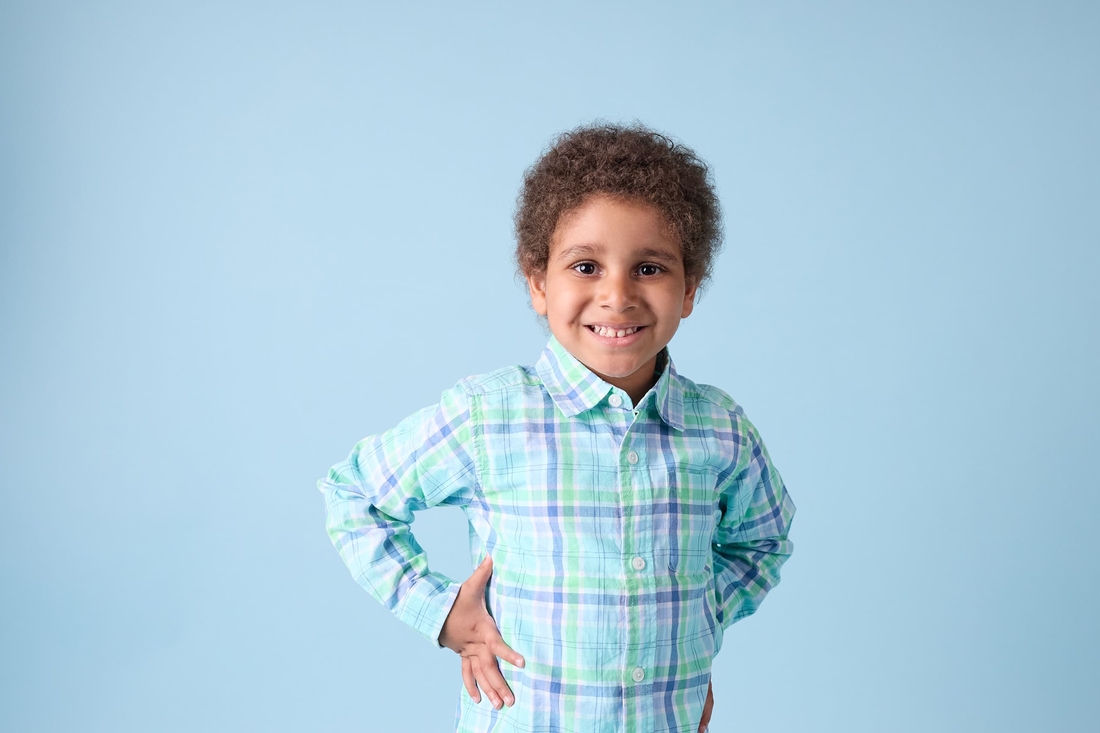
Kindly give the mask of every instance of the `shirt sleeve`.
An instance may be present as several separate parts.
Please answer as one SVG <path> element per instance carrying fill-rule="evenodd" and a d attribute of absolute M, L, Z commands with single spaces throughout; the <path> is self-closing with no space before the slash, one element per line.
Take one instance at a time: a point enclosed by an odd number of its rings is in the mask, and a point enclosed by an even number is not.
<path fill-rule="evenodd" d="M 328 535 L 357 582 L 399 618 L 437 644 L 439 633 L 459 591 L 460 584 L 444 575 L 429 570 L 426 555 L 410 530 L 414 512 L 438 505 L 467 505 L 478 482 L 472 452 L 472 423 L 468 397 L 461 384 L 444 393 L 439 404 L 418 411 L 387 432 L 365 438 L 355 446 L 347 460 L 334 466 L 317 486 L 325 497 Z"/>
<path fill-rule="evenodd" d="M 740 412 L 740 407 L 734 417 L 739 421 L 739 432 L 745 439 L 734 465 L 720 480 L 720 507 L 723 513 L 715 533 L 714 541 L 715 584 L 718 603 L 717 619 L 725 628 L 756 611 L 769 591 L 780 582 L 780 567 L 793 552 L 793 545 L 788 538 L 788 531 L 795 512 L 795 507 L 756 430 Z"/>

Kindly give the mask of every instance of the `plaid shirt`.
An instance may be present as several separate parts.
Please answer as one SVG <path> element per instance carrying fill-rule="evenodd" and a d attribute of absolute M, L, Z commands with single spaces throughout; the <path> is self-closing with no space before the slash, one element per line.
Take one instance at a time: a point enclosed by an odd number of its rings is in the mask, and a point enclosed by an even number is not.
<path fill-rule="evenodd" d="M 657 384 L 634 406 L 626 392 L 605 383 L 552 339 L 535 367 L 510 367 L 464 380 L 443 394 L 439 404 L 417 412 L 387 432 L 366 438 L 318 484 L 326 498 L 329 536 L 356 579 L 398 617 L 435 642 L 460 585 L 428 569 L 427 558 L 410 531 L 414 511 L 437 505 L 461 506 L 469 521 L 472 560 L 477 563 L 489 552 L 495 561 L 486 601 L 506 643 L 526 658 L 525 669 L 499 665 L 515 696 L 515 706 L 494 710 L 485 698 L 478 706 L 463 692 L 457 715 L 457 731 L 577 732 L 674 731 L 697 733 L 713 662 L 726 627 L 753 612 L 780 578 L 780 567 L 793 550 L 787 533 L 795 508 L 756 431 L 735 402 L 721 390 L 680 377 L 667 357 Z"/>

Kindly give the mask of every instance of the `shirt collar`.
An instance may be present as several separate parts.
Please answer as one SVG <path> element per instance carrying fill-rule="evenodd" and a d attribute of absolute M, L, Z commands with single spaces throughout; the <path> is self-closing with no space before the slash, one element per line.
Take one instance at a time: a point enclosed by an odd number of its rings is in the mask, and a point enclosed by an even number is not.
<path fill-rule="evenodd" d="M 604 400 L 613 387 L 595 374 L 565 349 L 555 337 L 551 336 L 550 340 L 539 359 L 535 369 L 553 401 L 566 417 L 573 417 L 594 407 Z M 672 427 L 679 430 L 684 430 L 683 386 L 666 348 L 663 353 L 664 368 L 652 392 L 657 410 L 662 419 Z"/>

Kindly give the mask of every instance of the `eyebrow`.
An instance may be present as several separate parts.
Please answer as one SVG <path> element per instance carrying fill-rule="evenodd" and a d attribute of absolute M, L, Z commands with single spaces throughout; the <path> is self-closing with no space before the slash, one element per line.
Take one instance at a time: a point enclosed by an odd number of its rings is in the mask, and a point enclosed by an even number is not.
<path fill-rule="evenodd" d="M 596 245 L 588 244 L 578 244 L 565 249 L 557 255 L 556 259 L 567 260 L 577 257 L 594 256 L 601 254 L 605 248 Z M 656 260 L 674 264 L 680 263 L 680 258 L 665 250 L 652 248 L 642 248 L 632 253 L 640 258 Z"/>

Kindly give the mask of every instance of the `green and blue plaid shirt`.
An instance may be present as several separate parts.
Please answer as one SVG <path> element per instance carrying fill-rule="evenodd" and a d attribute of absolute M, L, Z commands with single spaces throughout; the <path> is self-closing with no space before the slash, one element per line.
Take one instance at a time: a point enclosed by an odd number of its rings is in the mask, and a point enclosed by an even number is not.
<path fill-rule="evenodd" d="M 626 392 L 605 383 L 552 339 L 535 367 L 510 367 L 466 379 L 444 393 L 439 404 L 417 412 L 387 432 L 366 438 L 318 484 L 326 498 L 329 535 L 355 579 L 401 619 L 435 642 L 460 586 L 456 581 L 429 570 L 426 556 L 410 531 L 412 512 L 439 505 L 460 506 L 469 520 L 472 559 L 476 565 L 489 552 L 495 563 L 486 601 L 504 640 L 527 660 L 523 670 L 504 663 L 501 670 L 515 695 L 515 706 L 497 710 L 462 693 L 456 730 L 594 733 L 636 731 L 697 733 L 713 662 L 726 627 L 753 612 L 780 578 L 780 567 L 792 551 L 788 530 L 795 508 L 756 431 L 737 404 L 721 390 L 680 377 L 667 357 L 656 385 L 634 406 Z"/>

